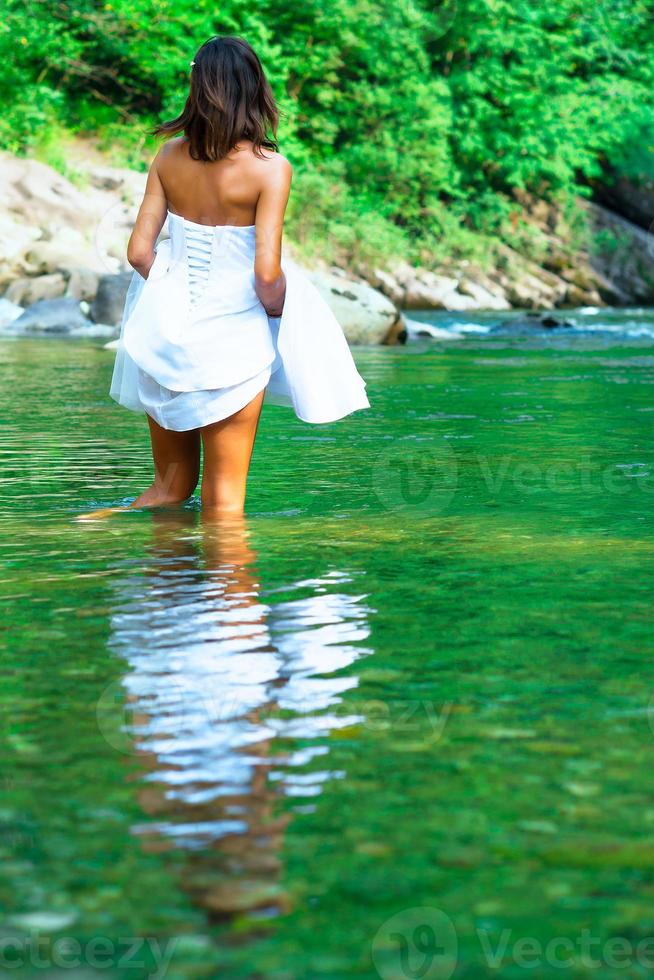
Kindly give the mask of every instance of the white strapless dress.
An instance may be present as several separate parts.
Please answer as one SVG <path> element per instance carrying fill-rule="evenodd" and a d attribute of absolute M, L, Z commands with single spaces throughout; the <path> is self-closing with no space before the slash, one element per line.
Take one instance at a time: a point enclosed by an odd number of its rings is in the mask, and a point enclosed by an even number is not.
<path fill-rule="evenodd" d="M 342 330 L 323 298 L 304 273 L 291 263 L 282 262 L 287 282 L 283 316 L 269 319 L 254 289 L 255 226 L 206 226 L 168 212 L 169 238 L 159 243 L 147 281 L 135 271 L 127 295 L 110 391 L 111 397 L 128 409 L 149 414 L 162 428 L 183 431 L 211 424 L 240 410 L 265 388 L 267 400 L 292 406 L 299 418 L 310 423 L 328 423 L 369 405 L 364 382 L 357 371 Z"/>

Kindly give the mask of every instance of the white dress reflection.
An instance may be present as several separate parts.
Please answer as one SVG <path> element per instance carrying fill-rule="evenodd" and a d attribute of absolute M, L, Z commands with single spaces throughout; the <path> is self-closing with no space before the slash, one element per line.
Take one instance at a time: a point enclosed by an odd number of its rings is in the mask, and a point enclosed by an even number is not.
<path fill-rule="evenodd" d="M 112 617 L 111 647 L 129 664 L 123 682 L 129 707 L 129 732 L 145 770 L 139 799 L 150 820 L 135 828 L 147 848 L 185 850 L 184 886 L 215 918 L 257 908 L 270 913 L 288 906 L 279 882 L 279 849 L 288 814 L 274 814 L 280 796 L 316 796 L 325 780 L 341 775 L 321 766 L 321 771 L 299 772 L 314 757 L 328 754 L 327 734 L 335 728 L 360 720 L 344 711 L 342 694 L 357 684 L 357 677 L 336 674 L 369 651 L 364 644 L 369 634 L 365 596 L 353 592 L 348 574 L 332 571 L 319 578 L 294 583 L 269 594 L 270 604 L 262 602 L 246 527 L 239 523 L 227 529 L 185 513 L 153 514 L 155 540 L 146 566 L 118 583 L 119 595 Z M 317 739 L 312 748 L 293 747 L 293 739 Z"/>

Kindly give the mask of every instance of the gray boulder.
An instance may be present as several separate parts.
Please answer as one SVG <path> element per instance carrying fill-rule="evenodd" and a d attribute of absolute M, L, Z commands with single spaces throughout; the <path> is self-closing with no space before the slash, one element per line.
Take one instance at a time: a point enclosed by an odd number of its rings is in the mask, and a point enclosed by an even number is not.
<path fill-rule="evenodd" d="M 19 277 L 10 284 L 5 294 L 7 299 L 22 306 L 27 307 L 42 300 L 51 300 L 64 295 L 66 288 L 66 280 L 63 274 L 60 272 L 32 277 Z"/>
<path fill-rule="evenodd" d="M 66 290 L 66 295 L 74 298 L 80 301 L 92 301 L 97 294 L 100 276 L 94 270 L 84 267 L 71 268 Z"/>
<path fill-rule="evenodd" d="M 106 275 L 100 278 L 95 299 L 91 307 L 90 315 L 93 320 L 104 324 L 118 325 L 122 318 L 126 294 L 133 275 L 131 270 L 114 275 Z"/>
<path fill-rule="evenodd" d="M 81 329 L 93 326 L 80 310 L 79 302 L 73 298 L 60 298 L 51 300 L 41 300 L 31 305 L 5 328 L 5 332 L 13 334 L 69 334 L 78 333 Z"/>
<path fill-rule="evenodd" d="M 19 264 L 27 275 L 42 275 L 60 271 L 67 275 L 73 267 L 93 268 L 98 275 L 108 271 L 97 252 L 85 241 L 81 233 L 69 229 L 67 235 L 60 235 L 56 241 L 39 240 L 32 243 L 25 249 L 19 259 Z"/>
<path fill-rule="evenodd" d="M 596 197 L 599 203 L 647 231 L 652 231 L 652 220 L 654 216 L 654 180 L 645 171 L 634 179 L 618 175 L 613 171 L 608 171 L 606 180 L 595 186 Z"/>
<path fill-rule="evenodd" d="M 305 270 L 307 274 L 332 310 L 350 344 L 369 344 L 394 343 L 402 339 L 404 324 L 401 316 L 394 304 L 380 292 L 365 283 L 353 280 L 348 277 L 316 270 Z"/>
<path fill-rule="evenodd" d="M 654 303 L 654 234 L 645 230 L 596 204 L 584 202 L 596 238 L 590 256 L 590 264 L 599 281 L 598 288 L 603 300 L 616 303 Z"/>

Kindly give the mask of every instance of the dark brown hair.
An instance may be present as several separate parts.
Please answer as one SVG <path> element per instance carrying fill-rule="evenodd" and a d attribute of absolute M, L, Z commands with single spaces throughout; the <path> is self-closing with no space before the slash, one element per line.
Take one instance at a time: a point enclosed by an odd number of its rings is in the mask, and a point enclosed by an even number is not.
<path fill-rule="evenodd" d="M 276 133 L 279 114 L 272 91 L 257 55 L 249 43 L 239 37 L 217 36 L 209 39 L 200 47 L 192 63 L 189 94 L 182 112 L 178 117 L 160 124 L 153 130 L 154 135 L 170 137 L 183 132 L 190 142 L 190 155 L 194 160 L 215 161 L 224 158 L 240 140 L 250 140 L 254 145 L 254 152 L 261 156 L 262 147 L 277 150 Z"/>

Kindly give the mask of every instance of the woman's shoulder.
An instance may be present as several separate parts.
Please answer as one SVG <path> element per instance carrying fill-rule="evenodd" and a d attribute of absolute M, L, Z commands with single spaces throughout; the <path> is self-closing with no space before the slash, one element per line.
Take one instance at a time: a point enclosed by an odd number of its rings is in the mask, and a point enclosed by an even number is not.
<path fill-rule="evenodd" d="M 267 147 L 261 147 L 260 153 L 260 157 L 272 164 L 273 166 L 277 166 L 281 168 L 286 168 L 291 166 L 291 165 L 287 158 L 278 151 Z"/>
<path fill-rule="evenodd" d="M 287 158 L 277 151 L 266 148 L 262 148 L 258 160 L 257 168 L 260 179 L 264 185 L 273 186 L 290 185 L 292 174 L 292 166 Z"/>
<path fill-rule="evenodd" d="M 243 152 L 244 161 L 247 160 L 248 165 L 259 169 L 263 172 L 271 173 L 289 173 L 293 170 L 288 159 L 276 150 L 265 146 L 255 149 L 253 144 L 250 141 L 239 144 L 238 149 Z"/>
<path fill-rule="evenodd" d="M 159 148 L 154 158 L 153 163 L 156 167 L 180 157 L 182 155 L 186 156 L 185 152 L 188 141 L 185 136 L 177 136 L 166 140 Z"/>

